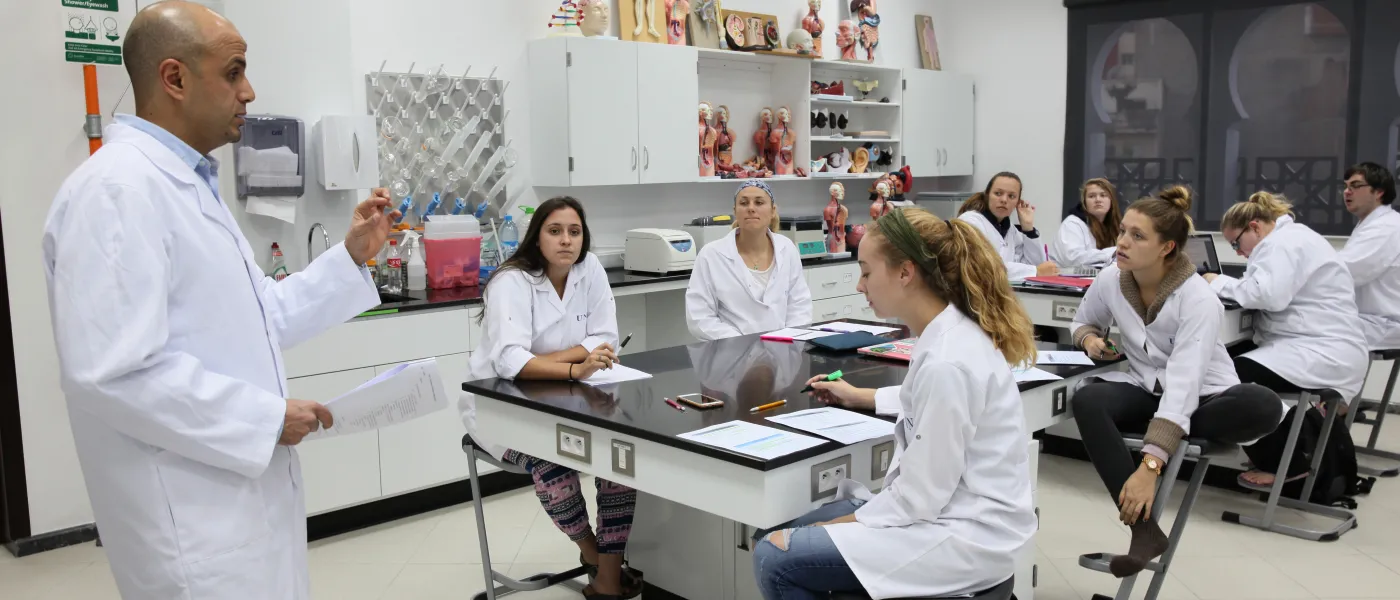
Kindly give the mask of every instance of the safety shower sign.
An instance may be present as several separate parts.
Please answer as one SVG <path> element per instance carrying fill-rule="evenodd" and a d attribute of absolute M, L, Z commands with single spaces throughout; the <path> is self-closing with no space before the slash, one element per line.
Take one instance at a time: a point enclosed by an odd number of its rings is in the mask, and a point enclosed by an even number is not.
<path fill-rule="evenodd" d="M 131 21 L 135 0 L 60 0 L 65 60 L 69 62 L 109 65 L 122 65 L 121 49 L 127 29 Z"/>

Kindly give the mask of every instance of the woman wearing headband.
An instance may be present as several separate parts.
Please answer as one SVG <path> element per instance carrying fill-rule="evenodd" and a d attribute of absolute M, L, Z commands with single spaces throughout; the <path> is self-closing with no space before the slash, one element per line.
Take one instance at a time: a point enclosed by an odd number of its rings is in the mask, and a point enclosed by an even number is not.
<path fill-rule="evenodd" d="M 811 295 L 805 280 L 799 254 L 794 242 L 777 234 L 779 219 L 777 206 L 770 187 L 760 180 L 748 180 L 741 184 L 735 198 L 733 231 L 726 237 L 702 248 L 697 257 L 686 295 L 687 326 L 694 336 L 705 341 L 765 332 L 810 323 L 812 310 Z"/>
<path fill-rule="evenodd" d="M 902 408 L 895 434 L 899 459 L 886 476 L 882 490 L 872 497 L 862 485 L 841 485 L 837 500 L 775 530 L 760 532 L 753 558 L 759 587 L 766 600 L 827 598 L 831 592 L 863 592 L 873 598 L 952 596 L 979 592 L 1006 582 L 1015 571 L 1015 561 L 1036 530 L 1022 402 L 1010 365 L 1034 363 L 1036 355 L 1031 322 L 1011 291 L 1003 262 L 978 229 L 964 221 L 946 222 L 921 209 L 900 208 L 881 218 L 861 241 L 859 287 L 880 318 L 898 317 L 918 339 L 899 397 Z"/>

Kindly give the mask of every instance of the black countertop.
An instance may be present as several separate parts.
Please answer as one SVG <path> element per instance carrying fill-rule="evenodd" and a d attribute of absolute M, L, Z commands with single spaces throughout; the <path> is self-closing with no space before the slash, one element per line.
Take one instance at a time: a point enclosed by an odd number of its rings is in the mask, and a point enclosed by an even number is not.
<path fill-rule="evenodd" d="M 482 286 L 438 290 L 406 291 L 392 296 L 384 295 L 385 302 L 359 316 L 364 317 L 470 305 L 482 303 Z M 631 272 L 619 267 L 606 270 L 611 288 L 617 289 L 646 284 L 682 281 L 688 281 L 691 273 L 687 271 L 659 275 Z M 854 262 L 855 257 L 835 258 L 822 258 L 803 260 L 804 267 L 826 266 Z"/>
<path fill-rule="evenodd" d="M 1015 291 L 1035 294 L 1077 298 L 1082 298 L 1086 295 L 1083 290 L 1062 289 L 1028 286 L 1021 283 L 1011 283 Z M 1232 277 L 1238 278 L 1243 276 L 1246 266 L 1241 264 L 1222 264 L 1221 269 L 1223 274 Z M 1233 300 L 1221 299 L 1226 310 L 1241 310 L 1241 306 Z"/>
<path fill-rule="evenodd" d="M 768 461 L 683 439 L 676 435 L 736 419 L 786 430 L 765 418 L 824 405 L 799 392 L 812 376 L 842 370 L 846 381 L 857 387 L 874 388 L 901 385 L 909 368 L 906 362 L 865 357 L 854 353 L 832 354 L 808 351 L 805 343 L 762 342 L 758 334 L 633 354 L 623 357 L 624 364 L 651 374 L 653 378 L 599 387 L 567 382 L 517 381 L 495 378 L 463 384 L 464 391 L 762 471 L 777 469 L 845 446 L 829 440 L 818 446 Z M 704 410 L 688 407 L 683 413 L 665 403 L 664 399 L 697 392 L 726 401 L 723 407 Z M 1038 367 L 1067 379 L 1099 367 L 1046 365 Z M 751 415 L 750 408 L 782 399 L 788 400 L 786 406 Z M 1072 350 L 1067 346 L 1041 342 L 1040 347 L 1046 350 Z M 1021 383 L 1022 392 L 1056 382 Z M 906 330 L 886 336 L 895 339 L 907 336 Z"/>

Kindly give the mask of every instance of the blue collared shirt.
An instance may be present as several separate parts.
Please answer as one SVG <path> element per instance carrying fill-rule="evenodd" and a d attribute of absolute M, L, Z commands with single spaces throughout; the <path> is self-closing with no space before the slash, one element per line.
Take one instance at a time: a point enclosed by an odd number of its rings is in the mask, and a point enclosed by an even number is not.
<path fill-rule="evenodd" d="M 221 202 L 218 183 L 219 162 L 210 156 L 202 155 L 182 140 L 161 127 L 134 115 L 120 114 L 115 117 L 115 122 L 141 131 L 151 136 L 172 151 L 200 177 L 209 187 L 215 198 Z"/>

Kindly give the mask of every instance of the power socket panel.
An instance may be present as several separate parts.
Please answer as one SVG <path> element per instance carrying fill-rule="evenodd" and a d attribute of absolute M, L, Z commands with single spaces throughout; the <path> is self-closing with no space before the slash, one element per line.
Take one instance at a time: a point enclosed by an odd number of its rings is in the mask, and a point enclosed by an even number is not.
<path fill-rule="evenodd" d="M 1057 301 L 1052 303 L 1052 319 L 1059 321 L 1072 322 L 1077 314 L 1078 303 L 1070 302 Z"/>
<path fill-rule="evenodd" d="M 556 441 L 557 453 L 561 456 L 591 464 L 591 433 L 561 424 L 556 425 Z"/>
<path fill-rule="evenodd" d="M 1062 386 L 1052 391 L 1052 417 L 1056 417 L 1061 415 L 1068 411 L 1067 387 Z"/>
<path fill-rule="evenodd" d="M 811 484 L 811 500 L 815 501 L 825 498 L 836 496 L 838 481 L 851 477 L 851 455 L 847 454 L 810 467 L 812 475 Z"/>
<path fill-rule="evenodd" d="M 891 440 L 873 446 L 871 458 L 871 479 L 875 481 L 883 481 L 887 475 L 893 460 L 895 449 L 895 442 Z"/>
<path fill-rule="evenodd" d="M 636 462 L 635 447 L 633 443 L 615 439 L 611 441 L 611 455 L 612 471 L 616 473 L 631 477 L 635 477 L 635 466 Z"/>

